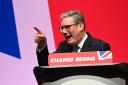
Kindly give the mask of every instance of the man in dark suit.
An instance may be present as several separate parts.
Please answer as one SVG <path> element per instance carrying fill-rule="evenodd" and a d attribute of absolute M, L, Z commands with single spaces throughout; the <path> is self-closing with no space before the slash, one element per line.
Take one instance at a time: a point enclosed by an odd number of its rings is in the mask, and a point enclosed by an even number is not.
<path fill-rule="evenodd" d="M 84 17 L 78 10 L 71 10 L 66 12 L 61 15 L 61 21 L 60 32 L 64 35 L 65 39 L 64 41 L 60 42 L 60 43 L 56 51 L 54 52 L 56 53 L 73 52 L 77 52 L 94 51 L 103 51 L 110 50 L 110 45 L 107 43 L 105 41 L 94 38 L 87 32 L 86 33 L 86 28 L 85 24 Z M 37 28 L 35 26 L 34 28 L 37 32 L 37 34 L 35 38 L 35 42 L 38 44 L 37 49 L 37 54 L 38 64 L 41 66 L 48 65 L 48 57 L 49 53 L 47 48 L 46 39 L 46 38 L 43 32 Z"/>

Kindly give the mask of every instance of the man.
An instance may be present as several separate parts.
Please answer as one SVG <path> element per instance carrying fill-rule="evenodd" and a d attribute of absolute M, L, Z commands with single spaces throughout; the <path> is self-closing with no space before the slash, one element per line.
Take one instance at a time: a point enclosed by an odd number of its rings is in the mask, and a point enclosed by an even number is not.
<path fill-rule="evenodd" d="M 77 52 L 94 51 L 101 51 L 110 50 L 110 48 L 109 44 L 104 41 L 94 38 L 88 33 L 86 31 L 86 27 L 84 19 L 84 17 L 79 11 L 75 10 L 71 10 L 66 12 L 61 15 L 61 22 L 60 31 L 63 35 L 65 38 L 65 40 L 61 42 L 60 43 L 56 51 L 54 52 L 56 53 L 73 52 Z M 38 64 L 41 66 L 48 65 L 48 56 L 49 52 L 48 51 L 46 42 L 46 38 L 43 32 L 38 29 L 39 28 L 34 27 L 34 29 L 38 32 L 36 36 L 35 41 L 38 44 L 37 49 L 37 54 Z"/>

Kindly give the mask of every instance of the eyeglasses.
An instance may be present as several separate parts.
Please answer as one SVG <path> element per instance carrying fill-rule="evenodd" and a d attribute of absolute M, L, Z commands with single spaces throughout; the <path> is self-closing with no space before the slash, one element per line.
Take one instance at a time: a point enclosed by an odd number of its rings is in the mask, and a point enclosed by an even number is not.
<path fill-rule="evenodd" d="M 69 31 L 71 27 L 71 26 L 79 24 L 80 23 L 76 23 L 74 24 L 61 26 L 59 29 L 61 33 L 62 31 L 63 33 L 63 29 L 66 29 L 64 30 Z"/>

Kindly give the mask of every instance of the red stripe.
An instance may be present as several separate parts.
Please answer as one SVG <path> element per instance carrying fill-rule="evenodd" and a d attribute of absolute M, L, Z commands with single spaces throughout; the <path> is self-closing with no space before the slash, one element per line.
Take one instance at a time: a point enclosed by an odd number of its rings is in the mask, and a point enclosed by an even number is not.
<path fill-rule="evenodd" d="M 104 58 L 108 56 L 111 52 L 112 51 L 108 51 L 105 55 L 100 58 Z"/>

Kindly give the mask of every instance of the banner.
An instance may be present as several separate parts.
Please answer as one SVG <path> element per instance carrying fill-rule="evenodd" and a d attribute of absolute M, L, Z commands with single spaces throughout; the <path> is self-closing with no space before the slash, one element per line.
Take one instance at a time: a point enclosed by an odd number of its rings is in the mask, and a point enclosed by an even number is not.
<path fill-rule="evenodd" d="M 62 65 L 60 66 L 65 65 L 63 66 L 68 65 L 66 66 L 75 65 L 79 65 L 94 64 L 99 64 L 112 63 L 112 52 L 110 51 L 93 51 L 91 52 L 86 52 L 72 53 L 54 53 L 49 55 L 48 60 L 49 66 L 57 66 Z"/>

